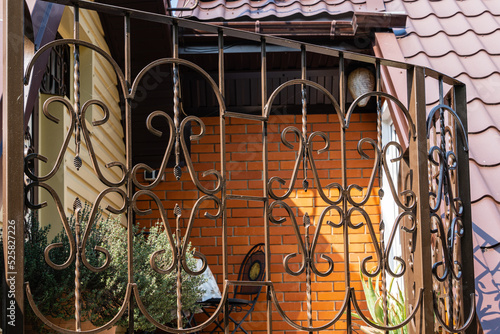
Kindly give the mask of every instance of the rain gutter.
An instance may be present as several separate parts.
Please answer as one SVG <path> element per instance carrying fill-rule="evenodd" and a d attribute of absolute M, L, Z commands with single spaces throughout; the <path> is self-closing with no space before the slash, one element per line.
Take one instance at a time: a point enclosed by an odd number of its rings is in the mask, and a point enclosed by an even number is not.
<path fill-rule="evenodd" d="M 315 37 L 328 37 L 332 38 L 339 37 L 352 37 L 356 35 L 358 31 L 366 31 L 369 29 L 380 29 L 403 28 L 406 26 L 406 21 L 407 15 L 399 12 L 349 12 L 345 18 L 335 20 L 305 21 L 269 21 L 265 20 L 249 21 L 236 21 L 210 22 L 211 25 L 228 27 L 256 33 L 284 37 L 298 37 L 302 36 Z M 195 31 L 193 35 L 187 32 L 183 36 L 195 36 L 203 35 L 208 36 L 212 35 L 202 31 Z"/>

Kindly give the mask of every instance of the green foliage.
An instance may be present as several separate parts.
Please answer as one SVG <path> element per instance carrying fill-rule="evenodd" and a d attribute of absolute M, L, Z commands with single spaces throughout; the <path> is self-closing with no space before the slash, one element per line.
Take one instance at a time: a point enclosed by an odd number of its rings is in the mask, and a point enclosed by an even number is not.
<path fill-rule="evenodd" d="M 360 275 L 363 288 L 368 309 L 373 322 L 381 326 L 385 326 L 384 323 L 383 298 L 379 289 L 379 280 L 378 275 L 374 286 L 371 276 L 366 279 L 360 269 Z M 398 284 L 397 287 L 397 296 L 394 296 L 391 292 L 394 281 L 393 277 L 388 288 L 387 299 L 387 306 L 388 312 L 387 316 L 388 322 L 388 326 L 392 327 L 401 324 L 406 318 L 406 310 L 404 296 Z M 369 334 L 383 334 L 384 332 L 377 329 L 370 328 L 365 326 L 361 326 L 361 330 Z M 389 331 L 390 334 L 408 334 L 408 330 L 407 325 L 397 330 Z M 361 319 L 359 315 L 355 313 L 351 314 L 356 318 Z"/>
<path fill-rule="evenodd" d="M 111 258 L 110 266 L 101 273 L 93 273 L 81 263 L 81 276 L 82 320 L 90 320 L 96 327 L 106 323 L 114 317 L 123 303 L 128 281 L 127 270 L 127 233 L 119 218 L 102 219 L 100 212 L 96 218 L 86 244 L 86 257 L 91 266 L 100 267 L 106 259 L 102 253 L 95 251 L 95 246 L 101 246 L 109 251 Z M 50 227 L 40 227 L 36 215 L 31 214 L 26 221 L 25 258 L 25 281 L 29 281 L 31 291 L 36 304 L 42 313 L 55 318 L 74 319 L 74 292 L 75 260 L 67 269 L 55 270 L 48 266 L 44 258 L 44 249 L 51 243 L 61 243 L 62 247 L 55 248 L 50 253 L 50 259 L 57 264 L 62 264 L 68 259 L 70 248 L 67 234 L 62 230 L 49 244 L 47 237 Z M 151 269 L 148 258 L 157 250 L 164 249 L 165 253 L 157 259 L 157 263 L 160 268 L 166 268 L 171 261 L 172 251 L 166 234 L 159 224 L 150 229 L 149 234 L 134 229 L 134 277 L 139 289 L 142 301 L 152 316 L 160 323 L 168 323 L 176 319 L 176 271 L 166 275 L 159 274 Z M 202 276 L 191 276 L 182 271 L 182 296 L 183 312 L 187 315 L 196 311 L 198 301 L 204 292 L 200 287 L 203 282 Z M 26 321 L 32 324 L 34 330 L 40 334 L 48 331 L 34 314 L 26 301 Z M 135 329 L 145 331 L 154 330 L 154 326 L 148 322 L 136 306 L 134 312 Z M 81 213 L 82 238 L 88 222 L 91 208 L 86 204 Z M 193 258 L 190 244 L 186 254 L 186 263 L 193 271 L 197 261 Z M 75 218 L 71 216 L 68 221 L 74 237 Z M 125 315 L 118 324 L 127 326 L 128 319 Z M 3 255 L 0 259 L 3 272 Z"/>
<path fill-rule="evenodd" d="M 75 260 L 69 267 L 63 270 L 55 270 L 49 267 L 45 263 L 45 266 L 59 275 L 58 281 L 61 289 L 64 289 L 62 293 L 56 295 L 56 299 L 47 311 L 53 317 L 68 319 L 73 319 L 75 310 L 74 301 Z M 90 305 L 94 306 L 95 301 L 103 297 L 101 291 L 105 286 L 103 280 L 107 274 L 100 273 L 96 274 L 90 271 L 86 266 L 81 263 L 80 267 L 81 277 L 82 314 L 82 320 L 92 320 L 96 312 L 96 307 L 87 307 Z M 93 224 L 85 249 L 87 259 L 91 265 L 98 266 L 104 263 L 104 256 L 94 250 L 96 246 L 102 246 L 103 242 L 103 233 Z M 53 262 L 57 264 L 62 264 L 68 259 L 70 250 L 68 237 L 64 230 L 56 235 L 52 243 L 62 243 L 63 246 L 55 249 L 50 252 L 50 257 Z M 91 208 L 86 204 L 82 210 L 80 218 L 82 238 L 88 224 Z M 75 217 L 71 216 L 68 220 L 71 230 L 72 238 L 75 234 Z M 112 219 L 103 220 L 100 212 L 96 215 L 95 222 L 101 222 L 110 220 Z"/>
<path fill-rule="evenodd" d="M 167 237 L 159 223 L 158 224 L 150 228 L 149 234 L 146 238 L 144 233 L 140 233 L 135 229 L 134 234 L 139 235 L 134 238 L 134 274 L 142 302 L 147 307 L 148 311 L 158 322 L 166 324 L 172 322 L 176 317 L 177 302 L 176 287 L 176 270 L 166 275 L 162 275 L 154 271 L 149 264 L 150 257 L 155 251 L 164 249 L 165 253 L 158 257 L 157 264 L 160 268 L 167 268 L 172 258 L 172 250 Z M 113 260 L 108 271 L 112 273 L 106 277 L 104 291 L 113 291 L 115 296 L 124 296 L 127 288 L 127 236 L 125 229 L 119 225 L 118 221 L 114 222 L 107 220 L 99 228 L 106 232 L 105 245 Z M 182 298 L 183 312 L 187 314 L 195 312 L 198 306 L 196 302 L 201 299 L 203 292 L 200 287 L 203 282 L 202 276 L 191 276 L 182 270 Z M 123 297 L 119 301 L 114 299 L 112 303 L 102 306 L 107 308 L 102 319 L 94 319 L 94 323 L 101 324 L 117 313 L 123 299 Z M 136 306 L 134 314 L 135 329 L 151 330 L 155 328 L 142 314 Z M 196 261 L 191 254 L 193 249 L 189 246 L 186 255 L 186 262 L 193 271 L 196 266 Z M 124 326 L 128 325 L 126 319 L 122 319 L 119 324 Z"/>
<path fill-rule="evenodd" d="M 27 220 L 27 237 L 25 241 L 25 281 L 30 282 L 30 288 L 35 302 L 42 314 L 56 318 L 62 318 L 66 320 L 73 319 L 75 311 L 74 300 L 74 285 L 75 265 L 74 260 L 66 269 L 56 270 L 47 265 L 44 256 L 45 248 L 50 244 L 46 239 L 51 226 L 40 227 L 36 214 L 30 214 Z M 101 281 L 102 277 L 91 272 L 85 266 L 81 265 L 81 294 L 84 305 L 91 304 L 99 297 L 100 291 L 106 286 Z M 68 259 L 70 251 L 68 236 L 62 230 L 50 243 L 62 243 L 62 247 L 55 248 L 49 254 L 50 259 L 56 264 L 63 264 Z M 96 253 L 94 247 L 101 244 L 102 236 L 95 232 L 88 239 L 86 247 L 88 260 L 93 266 L 103 261 L 103 256 Z M 52 332 L 36 317 L 26 301 L 27 317 L 27 323 L 31 324 L 36 331 L 42 333 Z M 86 205 L 82 211 L 81 218 L 82 232 L 87 225 L 90 212 L 90 207 Z M 81 314 L 83 320 L 91 320 L 94 310 L 84 307 Z M 68 220 L 73 235 L 74 235 L 75 219 L 72 215 Z M 101 213 L 97 214 L 96 221 L 102 220 Z"/>

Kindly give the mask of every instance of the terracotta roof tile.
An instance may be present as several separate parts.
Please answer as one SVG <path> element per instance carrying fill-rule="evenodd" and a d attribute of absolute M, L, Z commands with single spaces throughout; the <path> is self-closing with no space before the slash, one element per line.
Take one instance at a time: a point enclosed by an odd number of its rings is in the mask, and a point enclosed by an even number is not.
<path fill-rule="evenodd" d="M 488 246 L 495 244 L 497 240 L 500 240 L 500 211 L 498 206 L 492 198 L 486 198 L 478 202 L 472 204 L 472 216 L 473 222 L 482 222 L 486 221 L 490 224 L 482 224 L 482 227 L 477 226 L 482 233 L 475 233 L 478 239 L 480 245 Z"/>
<path fill-rule="evenodd" d="M 419 19 L 424 18 L 434 13 L 433 9 L 429 2 L 427 1 L 403 1 L 399 0 L 393 2 L 402 2 L 405 8 L 405 10 L 411 19 Z M 390 3 L 391 7 L 396 4 Z"/>
<path fill-rule="evenodd" d="M 368 11 L 367 0 L 306 0 L 256 1 L 240 0 L 234 1 L 216 0 L 210 1 L 200 1 L 199 5 L 194 11 L 180 12 L 178 16 L 185 17 L 192 17 L 201 20 L 225 21 L 230 20 L 252 20 L 293 18 L 297 16 L 311 18 L 322 16 L 329 16 L 358 11 Z M 195 0 L 180 0 L 178 6 L 181 7 L 188 7 L 192 5 Z"/>
<path fill-rule="evenodd" d="M 422 19 L 430 15 L 434 15 L 440 18 L 450 18 L 458 13 L 462 13 L 468 17 L 472 17 L 477 16 L 485 12 L 489 12 L 495 15 L 500 15 L 500 3 L 495 0 L 476 0 L 460 1 L 452 0 L 430 1 L 426 0 L 412 1 L 403 1 L 406 11 L 411 19 Z"/>
<path fill-rule="evenodd" d="M 456 14 L 457 13 L 462 11 L 456 0 L 442 0 L 440 1 L 431 1 L 429 2 L 431 7 L 432 7 L 433 11 L 438 17 L 443 18 L 450 17 Z M 417 2 L 420 4 L 421 2 L 422 1 Z"/>
<path fill-rule="evenodd" d="M 499 112 L 499 101 L 500 81 L 500 73 L 497 72 L 485 78 L 476 79 L 468 77 L 466 74 L 458 76 L 458 79 L 463 82 L 467 85 L 467 102 L 470 102 L 474 100 L 480 100 L 484 104 L 492 105 L 493 106 L 497 106 L 496 112 Z M 488 128 L 489 124 L 484 124 L 484 128 Z"/>
<path fill-rule="evenodd" d="M 500 2 L 496 0 L 483 0 L 482 3 L 487 7 L 489 11 L 496 15 L 500 15 Z"/>
<path fill-rule="evenodd" d="M 500 175 L 500 167 L 496 167 L 482 168 L 474 162 L 470 162 L 470 177 L 472 181 L 471 184 L 471 201 L 477 201 L 487 195 L 491 196 L 496 202 L 500 203 L 500 177 L 497 176 Z M 481 223 L 476 221 L 477 224 Z"/>
<path fill-rule="evenodd" d="M 464 73 L 469 77 L 473 79 L 486 79 L 493 73 L 498 73 L 500 67 L 499 66 L 500 57 L 493 57 L 485 51 L 481 51 L 471 56 L 467 55 L 459 56 L 460 61 L 462 65 L 462 68 L 457 70 L 454 74 L 458 77 Z M 454 56 L 452 57 L 458 56 L 453 52 L 440 58 L 444 61 L 448 60 L 449 57 Z M 437 61 L 433 62 L 437 64 Z"/>
<path fill-rule="evenodd" d="M 487 79 L 493 73 L 500 73 L 500 56 L 492 56 L 485 51 L 482 50 L 471 56 L 461 56 L 454 51 L 451 51 L 441 56 L 430 57 L 424 52 L 420 52 L 413 56 L 404 57 L 410 62 L 418 65 L 427 66 L 442 72 L 447 75 L 454 77 L 465 75 L 472 79 Z M 404 42 L 399 45 L 406 45 Z M 420 39 L 418 43 L 422 42 Z"/>
<path fill-rule="evenodd" d="M 500 21 L 500 14 L 496 14 L 494 15 L 486 11 L 484 14 L 474 17 L 469 17 L 468 20 L 474 31 L 475 32 L 480 35 L 485 34 L 491 33 L 493 29 L 498 28 Z"/>
<path fill-rule="evenodd" d="M 494 16 L 489 12 L 485 12 L 475 17 L 466 17 L 463 13 L 459 13 L 449 18 L 445 18 L 441 19 L 434 15 L 430 15 L 422 19 L 409 21 L 409 30 L 421 37 L 429 37 L 443 31 L 447 36 L 459 36 L 469 31 L 472 31 L 476 34 L 480 35 L 489 34 L 495 31 L 499 23 L 500 25 L 500 16 Z"/>
<path fill-rule="evenodd" d="M 500 113 L 497 105 L 486 105 L 477 99 L 472 101 L 468 103 L 468 119 L 469 133 L 478 133 L 484 131 L 490 127 L 494 127 L 500 130 Z"/>
<path fill-rule="evenodd" d="M 466 74 L 457 75 L 457 79 L 463 82 L 467 86 L 466 90 L 468 106 L 468 113 L 470 114 L 474 112 L 471 108 L 470 102 L 477 101 L 485 106 L 489 106 L 492 108 L 487 108 L 488 113 L 495 112 L 499 113 L 498 104 L 500 85 L 500 73 L 494 73 L 485 78 L 471 78 Z M 437 80 L 429 77 L 426 81 L 426 102 L 428 106 L 434 105 L 439 100 L 439 89 Z M 440 62 L 433 62 L 429 67 L 439 70 L 444 68 L 444 64 L 439 67 L 431 66 L 434 64 L 440 64 Z M 482 124 L 482 129 L 486 129 L 489 125 L 485 120 Z M 445 85 L 444 90 L 446 93 L 450 87 Z"/>
<path fill-rule="evenodd" d="M 480 167 L 500 165 L 500 155 L 494 153 L 494 148 L 500 147 L 500 134 L 498 129 L 493 127 L 481 133 L 477 134 L 469 134 L 470 158 L 472 160 Z M 471 115 L 473 119 L 477 116 Z"/>
<path fill-rule="evenodd" d="M 387 4 L 388 10 L 398 2 L 404 5 L 408 15 L 406 35 L 398 39 L 401 50 L 407 61 L 430 67 L 460 80 L 466 84 L 470 151 L 469 156 L 472 208 L 475 238 L 478 245 L 496 245 L 500 240 L 500 152 L 496 149 L 500 144 L 500 0 L 467 0 L 461 1 L 447 0 L 435 1 L 423 0 L 413 1 L 397 0 Z M 500 286 L 500 250 L 492 250 L 481 254 L 481 260 L 476 255 L 475 266 L 483 268 L 479 275 L 485 272 L 490 274 L 488 283 L 484 276 L 475 276 L 483 287 L 490 286 L 479 293 L 498 295 L 498 289 L 495 285 Z M 483 305 L 477 307 L 485 333 L 498 332 L 491 327 L 488 313 L 500 311 L 497 300 L 485 301 Z M 438 89 L 436 80 L 426 80 L 426 98 L 429 108 L 438 101 Z"/>
<path fill-rule="evenodd" d="M 460 7 L 462 12 L 467 14 L 466 15 L 469 17 L 477 16 L 485 12 L 490 10 L 486 4 L 485 5 L 485 1 L 457 1 L 456 4 Z"/>
<path fill-rule="evenodd" d="M 407 26 L 408 24 L 407 30 L 412 31 L 421 36 L 428 36 L 432 35 L 436 33 L 436 26 L 440 25 L 439 17 L 438 19 L 435 15 L 430 15 L 420 20 L 408 20 Z"/>
<path fill-rule="evenodd" d="M 400 44 L 404 51 L 403 53 L 406 58 L 410 58 L 421 52 L 425 53 L 427 57 L 432 57 L 441 56 L 453 50 L 453 46 L 448 36 L 444 33 L 439 33 L 435 35 L 426 39 L 424 44 L 421 43 L 421 38 L 415 34 L 411 34 L 405 38 L 401 39 Z"/>
<path fill-rule="evenodd" d="M 440 33 L 435 36 L 441 36 L 449 40 L 453 47 L 451 49 L 441 48 L 441 54 L 438 52 L 436 52 L 436 56 L 440 56 L 445 54 L 448 52 L 455 52 L 461 56 L 471 56 L 479 52 L 484 50 L 490 55 L 500 55 L 500 46 L 493 44 L 487 44 L 483 43 L 483 39 L 473 31 L 469 31 L 464 34 L 459 36 L 449 36 L 444 33 Z M 500 30 L 497 31 L 492 33 L 496 39 L 500 37 Z M 467 43 L 462 42 L 466 39 Z"/>

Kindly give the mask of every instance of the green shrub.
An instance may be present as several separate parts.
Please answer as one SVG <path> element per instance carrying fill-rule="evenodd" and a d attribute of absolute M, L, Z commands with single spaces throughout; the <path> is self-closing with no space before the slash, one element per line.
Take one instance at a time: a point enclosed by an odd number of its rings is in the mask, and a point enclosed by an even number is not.
<path fill-rule="evenodd" d="M 158 258 L 157 263 L 160 268 L 168 268 L 172 257 L 172 251 L 166 233 L 162 233 L 163 229 L 159 223 L 150 228 L 149 234 L 133 232 L 137 235 L 134 239 L 134 274 L 142 302 L 147 308 L 149 313 L 159 322 L 164 324 L 172 322 L 176 317 L 177 302 L 176 289 L 176 271 L 163 275 L 156 272 L 150 267 L 149 260 L 152 253 L 163 248 L 166 252 Z M 109 272 L 105 281 L 105 291 L 113 291 L 115 296 L 125 296 L 127 284 L 127 235 L 124 228 L 116 221 L 108 220 L 101 224 L 101 229 L 106 232 L 105 245 L 113 260 L 107 271 Z M 183 311 L 187 314 L 195 312 L 198 307 L 197 302 L 204 292 L 200 287 L 203 282 L 202 276 L 191 276 L 182 270 L 182 299 Z M 95 324 L 101 324 L 116 314 L 123 301 L 123 297 L 113 303 L 102 306 L 104 317 L 100 319 L 94 319 Z M 136 306 L 134 310 L 135 329 L 151 330 L 155 328 L 142 314 Z M 186 255 L 187 264 L 193 271 L 196 266 L 196 261 L 191 254 L 192 250 L 189 245 Z M 118 324 L 127 326 L 127 319 L 122 319 Z"/>
<path fill-rule="evenodd" d="M 82 321 L 89 320 L 96 326 L 101 326 L 115 316 L 123 302 L 128 281 L 127 272 L 127 230 L 121 225 L 119 217 L 103 219 L 100 212 L 96 218 L 86 244 L 87 259 L 92 266 L 99 267 L 104 263 L 104 255 L 94 250 L 95 246 L 101 246 L 108 250 L 111 256 L 110 266 L 101 273 L 93 273 L 81 263 Z M 40 227 L 36 214 L 29 214 L 26 223 L 25 254 L 25 281 L 30 282 L 30 288 L 37 306 L 44 315 L 56 318 L 74 319 L 74 288 L 75 260 L 67 269 L 55 270 L 47 265 L 44 258 L 44 251 L 48 244 L 47 237 L 50 227 Z M 142 301 L 152 316 L 160 323 L 171 323 L 176 317 L 176 271 L 166 275 L 157 274 L 149 265 L 149 258 L 156 250 L 165 249 L 166 251 L 157 261 L 159 268 L 166 268 L 171 260 L 172 253 L 168 238 L 158 223 L 150 229 L 149 233 L 140 232 L 134 227 L 134 277 L 139 289 Z M 200 287 L 203 282 L 202 276 L 190 276 L 182 270 L 183 284 L 183 311 L 187 314 L 195 312 L 197 308 L 197 302 L 204 292 Z M 51 243 L 61 242 L 63 246 L 50 251 L 50 259 L 57 264 L 63 264 L 69 256 L 69 241 L 65 232 L 61 231 Z M 26 299 L 26 322 L 32 324 L 34 330 L 39 333 L 47 333 L 47 327 L 43 328 L 42 322 L 35 316 Z M 136 306 L 134 312 L 135 330 L 154 330 L 154 325 L 150 324 Z M 81 212 L 82 237 L 88 222 L 91 208 L 86 204 Z M 192 250 L 190 244 L 186 256 L 186 262 L 191 269 L 195 269 L 196 261 L 192 255 Z M 68 220 L 74 237 L 75 218 L 71 216 Z M 127 326 L 128 317 L 124 316 L 117 324 Z M 3 255 L 0 259 L 1 269 L 3 274 Z"/>

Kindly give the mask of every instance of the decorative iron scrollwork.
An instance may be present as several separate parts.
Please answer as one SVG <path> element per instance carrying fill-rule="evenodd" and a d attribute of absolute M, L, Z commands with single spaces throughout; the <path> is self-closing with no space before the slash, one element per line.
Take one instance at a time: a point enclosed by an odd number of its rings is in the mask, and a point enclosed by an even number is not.
<path fill-rule="evenodd" d="M 456 149 L 468 150 L 467 136 L 462 123 L 456 112 L 450 106 L 443 104 L 443 83 L 441 79 L 439 83 L 440 93 L 440 103 L 431 110 L 427 118 L 427 137 L 430 143 L 428 158 L 430 168 L 432 172 L 429 195 L 430 216 L 432 228 L 430 232 L 436 238 L 433 246 L 434 262 L 432 266 L 432 274 L 436 287 L 433 292 L 433 300 L 434 313 L 439 325 L 451 333 L 460 333 L 469 327 L 475 315 L 475 294 L 470 294 L 471 304 L 468 319 L 462 323 L 461 313 L 467 311 L 462 309 L 460 294 L 462 277 L 461 248 L 461 240 L 464 236 L 465 230 L 463 221 L 464 205 L 459 195 L 459 185 L 455 176 L 459 168 Z M 457 148 L 456 135 L 460 136 L 464 144 L 462 148 Z M 444 306 L 440 306 L 440 301 L 445 301 Z"/>
<path fill-rule="evenodd" d="M 268 180 L 268 195 L 275 200 L 269 205 L 268 218 L 271 223 L 282 225 L 289 219 L 295 233 L 299 252 L 286 255 L 283 261 L 285 272 L 290 275 L 297 276 L 306 273 L 306 287 L 311 283 L 311 273 L 324 278 L 333 272 L 334 264 L 332 259 L 323 253 L 320 257 L 328 263 L 328 269 L 322 272 L 316 268 L 315 250 L 321 227 L 328 215 L 334 213 L 339 222 L 337 224 L 327 219 L 327 224 L 334 228 L 344 228 L 344 243 L 348 239 L 349 229 L 358 229 L 365 225 L 368 230 L 376 257 L 376 267 L 372 270 L 368 270 L 368 264 L 374 257 L 370 255 L 361 260 L 360 269 L 364 276 L 375 277 L 382 274 L 384 285 L 386 273 L 393 277 L 402 277 L 406 272 L 406 262 L 398 255 L 394 259 L 399 265 L 399 269 L 393 270 L 390 265 L 389 254 L 393 245 L 395 236 L 399 229 L 411 234 L 415 232 L 417 226 L 414 210 L 416 203 L 416 194 L 410 189 L 396 190 L 388 164 L 401 162 L 403 157 L 403 148 L 396 142 L 390 142 L 381 147 L 372 138 L 363 138 L 358 143 L 358 153 L 362 158 L 370 159 L 366 145 L 373 151 L 373 165 L 370 179 L 366 190 L 356 184 L 347 185 L 346 179 L 343 184 L 331 183 L 322 188 L 313 153 L 313 140 L 319 136 L 326 144 L 316 152 L 321 153 L 329 151 L 330 139 L 324 132 L 314 132 L 307 136 L 307 116 L 305 110 L 307 99 L 302 91 L 302 132 L 294 126 L 288 126 L 281 133 L 281 143 L 291 150 L 295 147 L 289 139 L 289 134 L 294 134 L 298 145 L 294 167 L 288 186 L 283 194 L 279 195 L 273 186 L 277 182 L 282 185 L 288 184 L 283 178 L 274 176 Z M 402 212 L 395 218 L 387 246 L 383 241 L 379 244 L 371 218 L 363 207 L 368 202 L 374 189 L 377 176 L 382 170 L 386 173 L 391 192 Z M 310 190 L 309 183 L 305 183 L 309 166 L 314 178 L 314 189 L 327 206 L 320 215 L 313 239 L 309 242 L 311 219 L 306 212 L 303 217 L 305 232 L 304 239 L 300 233 L 299 227 L 290 204 L 286 200 L 290 197 L 298 177 L 298 171 L 302 165 L 304 178 L 302 184 L 304 191 Z M 358 101 L 367 96 L 376 96 L 389 99 L 403 109 L 409 125 L 411 140 L 415 138 L 415 128 L 407 110 L 398 100 L 387 94 L 379 92 L 370 92 L 354 102 L 345 117 L 338 112 L 341 126 L 339 131 L 344 131 L 348 128 L 351 115 Z M 337 321 L 338 317 L 323 327 L 303 326 L 291 320 L 281 308 L 273 291 L 272 293 L 273 303 L 284 320 L 294 328 L 311 332 L 327 328 Z M 396 326 L 385 326 L 375 325 L 363 315 L 361 317 L 368 325 L 383 330 L 394 330 L 404 326 L 415 317 L 416 312 L 421 308 L 422 290 L 409 316 Z M 296 79 L 285 83 L 276 89 L 270 97 L 265 109 L 268 113 L 273 100 L 283 88 L 293 85 L 308 85 L 323 92 L 319 86 L 310 84 L 305 80 Z M 361 312 L 354 295 L 354 290 L 347 288 L 343 306 L 340 312 L 344 312 L 347 303 L 352 302 L 358 312 Z M 301 259 L 298 269 L 294 271 L 290 266 L 290 260 L 300 255 Z M 288 217 L 275 217 L 274 212 L 277 207 L 285 209 Z M 387 151 L 391 148 L 395 148 L 399 154 L 389 160 Z M 310 291 L 306 289 L 308 314 L 310 315 L 311 305 Z M 328 197 L 325 190 L 336 190 L 339 194 L 334 198 Z M 353 215 L 362 217 L 362 221 L 355 224 L 352 219 Z M 356 193 L 364 193 L 359 201 Z M 332 96 L 332 106 L 338 106 Z M 405 226 L 403 221 L 410 221 L 410 226 Z"/>
<path fill-rule="evenodd" d="M 124 72 L 108 53 L 91 43 L 82 41 L 78 37 L 78 5 L 75 11 L 75 38 L 54 41 L 40 48 L 28 64 L 24 80 L 28 84 L 35 62 L 53 47 L 72 45 L 75 62 L 73 67 L 74 91 L 73 101 L 60 97 L 51 97 L 43 104 L 42 115 L 55 124 L 61 120 L 50 112 L 50 105 L 59 104 L 69 111 L 69 125 L 57 157 L 46 175 L 37 175 L 35 162 L 48 163 L 48 158 L 35 152 L 27 152 L 24 169 L 28 180 L 25 186 L 26 206 L 34 211 L 45 207 L 47 203 L 35 203 L 33 192 L 43 189 L 48 193 L 59 213 L 61 224 L 69 240 L 69 254 L 62 264 L 51 261 L 51 251 L 64 245 L 60 243 L 49 244 L 44 253 L 47 265 L 60 271 L 75 263 L 75 330 L 65 330 L 50 321 L 38 310 L 28 284 L 25 288 L 28 301 L 37 316 L 51 328 L 61 333 L 96 333 L 115 324 L 134 303 L 149 321 L 157 327 L 170 333 L 191 333 L 205 329 L 222 314 L 227 303 L 230 286 L 237 284 L 224 276 L 222 297 L 215 311 L 202 323 L 191 328 L 184 328 L 182 309 L 182 271 L 193 276 L 202 275 L 206 270 L 209 256 L 195 250 L 193 255 L 201 261 L 201 270 L 189 267 L 186 258 L 195 223 L 201 217 L 223 221 L 222 239 L 227 237 L 227 199 L 260 200 L 266 213 L 265 226 L 291 224 L 299 250 L 285 254 L 282 265 L 286 274 L 296 277 L 306 274 L 307 326 L 291 319 L 280 303 L 272 280 L 250 283 L 268 287 L 268 300 L 287 323 L 296 329 L 309 332 L 329 329 L 347 313 L 347 324 L 351 325 L 351 307 L 365 324 L 381 331 L 397 330 L 409 324 L 422 309 L 424 290 L 415 291 L 408 315 L 396 325 L 388 323 L 387 277 L 402 277 L 413 270 L 411 254 L 409 262 L 404 256 L 389 257 L 399 231 L 410 234 L 411 252 L 416 252 L 413 237 L 420 226 L 416 215 L 418 205 L 430 205 L 431 234 L 435 243 L 434 252 L 440 254 L 430 270 L 436 284 L 446 287 L 447 308 L 444 313 L 436 292 L 433 301 L 436 322 L 449 332 L 458 334 L 470 325 L 474 316 L 474 307 L 470 310 L 468 319 L 463 322 L 458 298 L 453 300 L 453 292 L 459 292 L 458 282 L 462 281 L 463 269 L 458 250 L 467 228 L 463 213 L 469 208 L 458 195 L 457 172 L 460 167 L 456 150 L 455 135 L 461 136 L 466 150 L 468 145 L 464 127 L 456 112 L 442 101 L 431 110 L 426 124 L 431 145 L 428 154 L 428 168 L 434 172 L 429 191 L 429 203 L 423 203 L 410 184 L 396 185 L 398 176 L 391 174 L 390 164 L 402 164 L 405 159 L 404 146 L 392 140 L 383 145 L 381 135 L 381 99 L 398 107 L 408 128 L 408 140 L 414 145 L 416 141 L 416 127 L 406 107 L 395 97 L 381 91 L 380 59 L 373 60 L 377 66 L 377 89 L 357 97 L 348 109 L 344 96 L 344 53 L 337 50 L 329 55 L 339 59 L 339 86 L 340 106 L 330 90 L 318 83 L 306 79 L 305 53 L 315 51 L 302 43 L 302 78 L 290 80 L 282 84 L 267 98 L 265 53 L 266 36 L 252 36 L 262 42 L 262 115 L 243 114 L 227 111 L 224 98 L 223 42 L 219 50 L 221 66 L 218 85 L 207 71 L 190 61 L 179 58 L 178 47 L 179 19 L 163 17 L 174 33 L 172 58 L 157 59 L 144 67 L 135 78 L 131 78 L 130 49 L 130 12 L 124 11 L 126 56 Z M 87 260 L 86 247 L 100 204 L 110 195 L 120 196 L 123 202 L 120 208 L 109 206 L 105 210 L 115 214 L 127 213 L 128 229 L 134 224 L 134 216 L 148 215 L 157 210 L 173 254 L 167 262 L 159 261 L 166 248 L 150 253 L 149 264 L 153 271 L 162 275 L 177 273 L 177 327 L 159 323 L 148 311 L 130 269 L 125 298 L 115 317 L 101 328 L 81 332 L 81 283 L 80 270 L 83 266 L 95 273 L 107 270 L 112 260 L 109 251 L 102 247 L 94 248 L 105 260 L 98 268 Z M 110 106 L 98 98 L 80 102 L 80 48 L 87 48 L 104 58 L 115 71 L 121 93 L 125 101 L 126 145 L 131 148 L 130 122 L 132 102 L 136 99 L 140 82 L 149 71 L 158 66 L 167 65 L 172 67 L 173 110 L 169 113 L 163 110 L 151 111 L 144 125 L 151 134 L 161 138 L 163 133 L 153 126 L 153 120 L 166 122 L 169 132 L 162 140 L 166 146 L 157 176 L 152 182 L 140 182 L 137 176 L 141 170 L 152 171 L 152 167 L 140 162 L 134 166 L 129 155 L 126 163 L 110 162 L 104 167 L 120 169 L 119 180 L 112 180 L 106 177 L 96 153 L 90 130 L 85 117 L 90 108 L 97 109 L 102 118 L 91 123 L 93 127 L 103 126 L 110 120 Z M 222 128 L 225 120 L 234 117 L 260 122 L 265 138 L 273 104 L 279 93 L 291 87 L 300 87 L 301 126 L 287 126 L 281 133 L 281 143 L 296 154 L 290 179 L 268 175 L 267 157 L 263 159 L 263 197 L 228 194 L 225 147 L 226 141 Z M 217 100 L 221 125 L 221 168 L 197 171 L 188 149 L 188 143 L 202 140 L 206 134 L 205 120 L 195 116 L 182 115 L 181 82 L 182 68 L 188 68 L 203 79 Z M 89 164 L 103 188 L 93 202 L 88 224 L 82 232 L 80 199 L 75 199 L 73 210 L 76 218 L 75 232 L 70 228 L 61 199 L 50 182 L 60 170 L 71 139 L 75 139 L 75 153 L 72 160 L 77 171 Z M 343 237 L 344 272 L 346 279 L 342 304 L 331 318 L 319 326 L 313 325 L 312 309 L 313 301 L 311 288 L 313 274 L 324 279 L 333 274 L 336 263 L 330 254 L 317 252 L 321 229 L 326 228 Z M 374 160 L 369 180 L 365 188 L 358 183 L 350 183 L 347 175 L 346 138 L 354 111 L 360 102 L 370 96 L 376 96 L 378 113 L 377 138 L 363 138 L 357 142 L 357 157 Z M 384 312 L 384 325 L 377 324 L 361 310 L 350 276 L 349 237 L 360 228 L 366 229 L 371 250 L 360 262 L 360 272 L 367 277 L 381 277 L 382 301 Z M 330 135 L 321 131 L 308 131 L 308 89 L 315 90 L 324 96 L 333 114 L 337 115 L 341 150 L 333 153 Z M 162 200 L 155 191 L 167 169 L 169 158 L 175 158 L 175 165 L 171 171 L 178 182 L 187 180 L 198 193 L 189 209 L 179 203 Z M 377 236 L 377 220 L 366 208 L 370 200 L 382 198 L 381 181 L 382 172 L 399 211 L 393 222 L 381 219 Z M 297 185 L 305 192 L 315 192 L 323 207 L 318 217 L 304 211 L 300 227 L 291 198 L 302 168 L 302 178 Z M 342 181 L 326 183 L 320 176 L 317 154 L 338 154 L 342 172 Z M 185 139 L 187 128 L 192 122 L 200 131 Z M 142 209 L 138 201 L 146 198 L 155 209 Z M 440 133 L 440 140 L 430 138 L 431 128 Z M 383 237 L 388 223 L 392 223 L 388 240 Z M 168 219 L 167 208 L 172 208 L 175 222 Z M 89 159 L 80 153 L 82 145 L 86 145 Z M 187 173 L 183 175 L 180 160 L 185 160 Z M 220 42 L 225 33 L 224 27 L 218 27 Z M 133 245 L 129 239 L 128 252 L 133 259 Z M 279 209 L 286 211 L 285 217 L 276 217 Z M 266 247 L 266 258 L 271 257 L 269 241 Z M 184 210 L 190 210 L 188 219 L 182 216 Z M 452 122 L 445 126 L 445 113 Z M 390 156 L 389 150 L 396 151 L 396 156 Z M 180 230 L 186 220 L 188 226 Z M 96 7 L 107 5 L 92 3 Z M 224 262 L 228 252 L 224 249 Z"/>

